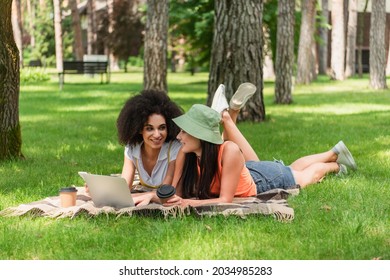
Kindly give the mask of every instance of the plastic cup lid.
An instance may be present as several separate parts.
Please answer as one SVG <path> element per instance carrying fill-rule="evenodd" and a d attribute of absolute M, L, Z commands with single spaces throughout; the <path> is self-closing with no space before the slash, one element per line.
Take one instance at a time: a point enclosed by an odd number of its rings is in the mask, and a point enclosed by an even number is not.
<path fill-rule="evenodd" d="M 63 187 L 65 188 L 61 188 L 60 191 L 61 192 L 77 192 L 77 189 L 74 187 Z"/>
<path fill-rule="evenodd" d="M 170 197 L 176 193 L 176 189 L 173 186 L 169 185 L 163 185 L 159 187 L 157 191 L 157 196 L 160 198 L 166 198 Z"/>

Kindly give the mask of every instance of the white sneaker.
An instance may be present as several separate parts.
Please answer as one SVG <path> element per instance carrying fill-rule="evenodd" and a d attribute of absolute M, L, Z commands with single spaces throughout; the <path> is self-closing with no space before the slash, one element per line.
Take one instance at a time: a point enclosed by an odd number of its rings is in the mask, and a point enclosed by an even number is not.
<path fill-rule="evenodd" d="M 245 104 L 249 98 L 253 96 L 256 91 L 256 86 L 250 83 L 242 83 L 238 88 L 237 90 L 230 101 L 230 108 L 234 110 L 240 110 Z"/>
<path fill-rule="evenodd" d="M 346 175 L 348 173 L 347 168 L 344 164 L 339 164 L 339 172 L 335 175 L 339 176 Z"/>
<path fill-rule="evenodd" d="M 338 154 L 338 158 L 336 161 L 337 163 L 345 165 L 347 167 L 353 169 L 351 170 L 356 170 L 357 168 L 357 166 L 354 159 L 352 155 L 346 146 L 343 142 L 344 141 L 339 141 L 333 148 L 332 150 L 337 154 Z"/>
<path fill-rule="evenodd" d="M 225 94 L 225 86 L 222 84 L 220 84 L 215 93 L 213 99 L 211 107 L 213 109 L 219 113 L 220 113 L 229 108 L 229 107 Z"/>

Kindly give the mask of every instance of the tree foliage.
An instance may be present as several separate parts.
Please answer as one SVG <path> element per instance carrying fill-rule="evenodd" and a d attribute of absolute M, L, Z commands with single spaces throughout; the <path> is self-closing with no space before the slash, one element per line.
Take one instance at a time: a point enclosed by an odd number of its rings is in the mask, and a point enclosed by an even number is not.
<path fill-rule="evenodd" d="M 177 41 L 182 38 L 183 38 L 185 42 L 184 46 L 186 50 L 186 55 L 190 68 L 193 68 L 197 66 L 203 66 L 208 67 L 210 60 L 210 56 L 212 44 L 214 19 L 214 0 L 180 0 L 176 1 L 171 1 L 169 13 L 170 19 L 170 26 L 169 30 L 170 34 L 171 45 L 177 45 Z"/>
<path fill-rule="evenodd" d="M 109 46 L 112 50 L 114 55 L 125 62 L 125 72 L 126 70 L 126 63 L 130 56 L 137 56 L 143 43 L 143 37 L 142 33 L 144 29 L 144 25 L 141 21 L 141 15 L 138 11 L 134 12 L 133 6 L 135 1 L 125 0 L 114 0 L 113 19 L 114 21 L 113 26 L 113 30 L 109 37 Z"/>
<path fill-rule="evenodd" d="M 36 13 L 35 22 L 35 28 L 32 32 L 35 38 L 35 45 L 33 49 L 31 49 L 31 58 L 43 61 L 48 64 L 55 63 L 55 36 L 54 32 L 53 15 L 53 4 L 51 0 L 47 4 L 48 6 L 35 9 Z"/>
<path fill-rule="evenodd" d="M 35 14 L 33 15 L 34 21 L 34 30 L 27 29 L 31 36 L 25 35 L 25 44 L 29 42 L 30 38 L 34 37 L 34 46 L 28 45 L 24 50 L 24 57 L 28 60 L 40 60 L 46 65 L 55 65 L 55 43 L 54 20 L 54 9 L 52 0 L 45 0 L 45 6 L 39 6 L 37 1 L 31 1 L 31 4 L 35 6 L 33 10 Z M 74 37 L 72 28 L 71 17 L 63 17 L 62 22 L 62 31 L 64 59 L 73 59 L 73 39 Z M 24 13 L 23 17 L 24 23 L 28 23 L 30 14 Z"/>

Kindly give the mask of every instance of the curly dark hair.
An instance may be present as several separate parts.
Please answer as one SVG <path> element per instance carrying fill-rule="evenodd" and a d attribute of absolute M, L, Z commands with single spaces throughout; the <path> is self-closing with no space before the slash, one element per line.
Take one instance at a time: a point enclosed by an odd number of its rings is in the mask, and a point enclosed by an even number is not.
<path fill-rule="evenodd" d="M 167 137 L 165 141 L 168 142 L 175 139 L 180 130 L 172 120 L 174 118 L 183 114 L 183 110 L 174 102 L 171 100 L 165 92 L 156 90 L 143 90 L 141 93 L 134 96 L 127 100 L 118 117 L 117 122 L 118 139 L 120 144 L 133 146 L 142 142 L 143 140 L 141 132 L 150 115 L 155 114 L 160 114 L 165 118 L 167 126 Z"/>

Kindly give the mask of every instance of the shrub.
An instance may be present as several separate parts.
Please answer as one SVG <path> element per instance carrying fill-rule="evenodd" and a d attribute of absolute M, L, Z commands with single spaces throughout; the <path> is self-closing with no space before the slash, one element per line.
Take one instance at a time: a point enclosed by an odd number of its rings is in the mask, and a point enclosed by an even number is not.
<path fill-rule="evenodd" d="M 46 72 L 44 68 L 36 67 L 26 67 L 20 70 L 20 83 L 27 84 L 43 82 L 50 80 L 50 75 Z"/>

